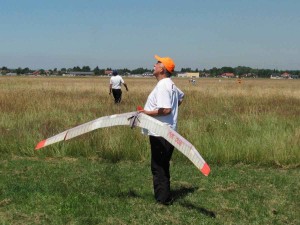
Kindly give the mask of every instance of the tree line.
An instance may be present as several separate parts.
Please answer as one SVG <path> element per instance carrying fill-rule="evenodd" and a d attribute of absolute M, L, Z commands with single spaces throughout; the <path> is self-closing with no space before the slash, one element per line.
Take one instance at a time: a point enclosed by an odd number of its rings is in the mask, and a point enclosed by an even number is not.
<path fill-rule="evenodd" d="M 245 74 L 252 75 L 256 77 L 269 77 L 272 75 L 277 74 L 279 75 L 286 72 L 292 75 L 300 75 L 300 70 L 289 70 L 267 69 L 260 69 L 243 66 L 234 67 L 230 67 L 226 66 L 220 68 L 214 67 L 210 69 L 205 69 L 201 70 L 188 68 L 181 68 L 181 70 L 175 72 L 175 76 L 177 73 L 192 72 L 199 72 L 200 76 L 204 76 L 215 77 L 219 76 L 224 73 L 232 73 L 237 76 L 241 76 Z M 19 67 L 16 69 L 11 69 L 4 66 L 1 69 L 1 74 L 5 75 L 9 73 L 14 73 L 18 75 L 28 75 L 32 74 L 37 71 L 42 75 L 61 75 L 72 72 L 93 72 L 95 76 L 105 75 L 105 71 L 112 70 L 112 68 L 100 69 L 97 65 L 93 70 L 88 66 L 76 66 L 72 68 L 64 68 L 58 69 L 56 68 L 47 70 L 41 69 L 37 70 L 33 70 L 27 67 L 23 68 Z M 146 68 L 141 67 L 131 70 L 126 68 L 118 69 L 119 74 L 123 75 L 132 74 L 141 74 L 146 73 L 152 71 Z"/>
<path fill-rule="evenodd" d="M 200 72 L 200 76 L 205 76 L 206 74 L 212 77 L 216 77 L 222 75 L 220 74 L 228 73 L 232 73 L 236 75 L 237 76 L 241 76 L 247 74 L 251 76 L 252 75 L 256 77 L 268 78 L 272 75 L 276 74 L 280 75 L 285 72 L 286 72 L 292 75 L 300 75 L 300 70 L 288 70 L 268 69 L 260 69 L 243 66 L 239 66 L 237 67 L 222 67 L 220 68 L 214 67 L 210 69 L 203 69 L 202 71 L 197 69 L 195 70 L 190 69 L 192 68 L 182 68 L 180 72 Z"/>

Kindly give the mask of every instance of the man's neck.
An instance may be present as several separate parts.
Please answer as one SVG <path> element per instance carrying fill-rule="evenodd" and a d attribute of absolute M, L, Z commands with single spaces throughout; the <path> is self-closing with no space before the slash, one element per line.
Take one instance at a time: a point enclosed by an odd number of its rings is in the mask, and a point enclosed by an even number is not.
<path fill-rule="evenodd" d="M 167 78 L 166 74 L 158 74 L 160 75 L 156 76 L 157 81 L 159 81 L 165 78 Z"/>

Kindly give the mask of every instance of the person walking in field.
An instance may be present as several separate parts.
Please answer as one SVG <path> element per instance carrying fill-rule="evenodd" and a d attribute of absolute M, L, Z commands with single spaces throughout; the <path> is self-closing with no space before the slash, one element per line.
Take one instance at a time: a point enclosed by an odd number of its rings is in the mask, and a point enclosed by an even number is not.
<path fill-rule="evenodd" d="M 113 70 L 112 76 L 113 75 L 110 79 L 109 90 L 109 94 L 113 93 L 114 100 L 116 104 L 121 102 L 122 94 L 121 85 L 123 84 L 128 92 L 128 87 L 126 83 L 124 81 L 120 75 L 118 75 L 118 71 L 117 70 Z"/>
<path fill-rule="evenodd" d="M 157 62 L 154 66 L 153 76 L 159 81 L 148 97 L 144 109 L 138 110 L 150 116 L 152 116 L 176 130 L 177 126 L 178 108 L 183 101 L 184 93 L 178 88 L 176 86 L 170 77 L 174 71 L 175 65 L 173 60 L 168 57 L 161 57 L 154 55 Z M 151 148 L 151 169 L 153 177 L 153 183 L 154 195 L 157 202 L 161 204 L 167 205 L 171 204 L 173 200 L 171 195 L 170 186 L 170 162 L 174 148 L 168 141 L 154 133 L 143 128 L 143 133 L 150 136 L 149 137 Z"/>

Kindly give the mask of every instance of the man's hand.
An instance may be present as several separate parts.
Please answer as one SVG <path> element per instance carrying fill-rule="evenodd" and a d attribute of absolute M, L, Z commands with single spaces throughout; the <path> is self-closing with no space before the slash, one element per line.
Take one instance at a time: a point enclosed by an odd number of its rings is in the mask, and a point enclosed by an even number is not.
<path fill-rule="evenodd" d="M 137 106 L 137 111 L 140 112 L 144 112 L 145 111 L 142 106 Z"/>

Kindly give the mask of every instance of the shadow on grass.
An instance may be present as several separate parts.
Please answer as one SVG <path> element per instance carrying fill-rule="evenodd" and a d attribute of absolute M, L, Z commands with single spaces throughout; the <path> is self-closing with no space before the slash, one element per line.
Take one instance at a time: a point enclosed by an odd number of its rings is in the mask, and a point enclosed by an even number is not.
<path fill-rule="evenodd" d="M 141 198 L 141 197 L 140 195 L 136 193 L 136 191 L 130 189 L 128 192 L 120 192 L 122 193 L 118 194 L 118 197 L 122 198 L 126 197 L 124 198 Z"/>
<path fill-rule="evenodd" d="M 196 206 L 196 205 L 189 202 L 180 202 L 182 203 L 178 203 L 182 206 L 186 208 L 195 210 L 202 214 L 206 216 L 208 216 L 212 218 L 216 218 L 216 216 L 214 212 L 212 211 L 210 211 L 202 207 Z"/>
<path fill-rule="evenodd" d="M 194 187 L 180 187 L 179 189 L 171 190 L 172 196 L 175 202 L 176 201 L 182 199 L 187 195 L 190 193 L 194 192 L 194 191 L 198 189 Z"/>
<path fill-rule="evenodd" d="M 202 214 L 203 214 L 212 218 L 216 218 L 216 217 L 215 213 L 204 208 L 196 205 L 192 203 L 188 202 L 184 200 L 181 201 L 184 197 L 190 193 L 191 193 L 198 189 L 194 187 L 190 188 L 183 187 L 179 189 L 177 189 L 172 191 L 172 194 L 174 201 L 178 202 L 180 206 L 190 209 L 195 210 Z"/>
<path fill-rule="evenodd" d="M 216 218 L 216 217 L 215 213 L 204 208 L 196 205 L 185 200 L 184 199 L 187 194 L 191 193 L 198 189 L 194 187 L 190 188 L 185 187 L 181 187 L 181 188 L 173 190 L 172 189 L 173 202 L 178 202 L 179 205 L 188 209 L 195 210 L 204 215 L 212 218 Z M 131 189 L 127 191 L 129 192 L 122 192 L 118 194 L 118 197 L 123 198 L 143 198 L 134 190 Z"/>

